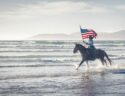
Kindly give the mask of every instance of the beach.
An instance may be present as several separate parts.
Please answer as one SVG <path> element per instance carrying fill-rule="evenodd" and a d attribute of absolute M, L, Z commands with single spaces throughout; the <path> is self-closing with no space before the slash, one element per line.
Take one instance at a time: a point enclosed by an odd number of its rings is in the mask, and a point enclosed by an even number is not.
<path fill-rule="evenodd" d="M 102 66 L 100 62 L 97 60 L 93 62 L 89 62 L 90 67 L 91 68 L 87 69 L 86 63 L 83 63 L 79 70 L 76 70 L 75 67 L 76 66 L 80 63 L 81 59 L 80 53 L 73 54 L 73 50 L 75 46 L 75 43 L 81 43 L 81 41 L 75 41 L 71 40 L 67 41 L 61 41 L 57 40 L 51 41 L 42 41 L 24 40 L 22 41 L 0 41 L 0 96 L 124 96 L 125 94 L 125 62 L 125 41 L 96 41 L 95 44 L 96 48 L 105 50 L 113 62 L 112 66 Z"/>

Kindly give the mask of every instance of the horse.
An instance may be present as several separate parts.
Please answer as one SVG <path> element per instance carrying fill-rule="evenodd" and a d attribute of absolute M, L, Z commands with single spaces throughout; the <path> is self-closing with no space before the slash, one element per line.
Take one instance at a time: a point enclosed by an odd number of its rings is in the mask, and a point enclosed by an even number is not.
<path fill-rule="evenodd" d="M 79 65 L 79 64 L 76 69 L 78 70 L 78 69 L 82 65 L 82 63 L 86 61 L 86 63 L 89 68 L 89 66 L 88 66 L 88 61 L 94 61 L 94 60 L 99 59 L 101 61 L 102 65 L 105 65 L 106 64 L 107 67 L 107 61 L 110 63 L 110 65 L 112 65 L 112 62 L 111 59 L 109 57 L 106 52 L 103 50 L 102 49 L 94 49 L 96 54 L 94 54 L 94 58 L 92 57 L 91 54 L 88 54 L 93 51 L 88 50 L 89 48 L 86 48 L 82 45 L 81 44 L 77 44 L 76 42 L 73 52 L 75 54 L 78 51 L 81 53 L 82 60 Z M 106 59 L 105 58 L 106 57 Z M 108 60 L 106 61 L 106 60 Z"/>

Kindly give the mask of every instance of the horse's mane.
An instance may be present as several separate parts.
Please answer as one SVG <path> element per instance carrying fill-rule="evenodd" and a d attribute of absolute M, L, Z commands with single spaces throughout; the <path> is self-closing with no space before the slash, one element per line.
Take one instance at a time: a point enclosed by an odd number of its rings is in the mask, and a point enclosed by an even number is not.
<path fill-rule="evenodd" d="M 78 43 L 76 45 L 81 49 L 86 49 L 84 46 Z"/>

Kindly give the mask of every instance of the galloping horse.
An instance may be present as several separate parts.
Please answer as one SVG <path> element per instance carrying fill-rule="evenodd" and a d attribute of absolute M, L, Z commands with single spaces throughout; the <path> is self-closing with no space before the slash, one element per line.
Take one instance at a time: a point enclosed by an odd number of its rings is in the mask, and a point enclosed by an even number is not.
<path fill-rule="evenodd" d="M 91 57 L 89 53 L 91 53 L 88 51 L 91 51 L 87 49 L 89 48 L 86 48 L 80 44 L 75 44 L 75 49 L 74 47 L 73 53 L 76 53 L 78 50 L 81 54 L 82 60 L 76 69 L 78 70 L 78 69 L 85 60 L 87 64 L 88 67 L 88 61 L 92 61 L 96 59 L 100 59 L 100 60 L 103 66 L 105 63 L 107 66 L 107 61 L 105 60 L 105 56 L 106 57 L 110 64 L 111 66 L 112 61 L 111 63 L 111 59 L 110 59 L 105 51 L 100 49 L 95 49 L 95 53 L 96 53 L 93 59 L 92 56 Z"/>

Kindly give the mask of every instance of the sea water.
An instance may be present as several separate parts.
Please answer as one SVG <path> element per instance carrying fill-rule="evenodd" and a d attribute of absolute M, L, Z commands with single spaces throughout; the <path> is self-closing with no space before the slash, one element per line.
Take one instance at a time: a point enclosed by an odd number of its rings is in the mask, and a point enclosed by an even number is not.
<path fill-rule="evenodd" d="M 80 63 L 81 59 L 80 53 L 73 54 L 73 50 L 75 46 L 75 43 L 82 43 L 79 41 L 60 41 L 56 40 L 58 41 L 0 41 L 0 96 L 125 96 L 125 41 L 96 41 L 95 44 L 96 48 L 105 50 L 113 62 L 112 66 L 102 66 L 99 60 L 97 60 L 93 62 L 89 62 L 89 68 L 87 68 L 86 63 L 82 63 L 84 64 L 77 70 L 74 68 Z"/>

